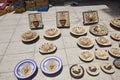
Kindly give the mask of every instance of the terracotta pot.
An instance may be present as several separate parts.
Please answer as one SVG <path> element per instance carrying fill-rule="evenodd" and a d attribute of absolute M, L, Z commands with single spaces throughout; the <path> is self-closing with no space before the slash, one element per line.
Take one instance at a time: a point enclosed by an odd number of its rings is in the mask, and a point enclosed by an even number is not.
<path fill-rule="evenodd" d="M 60 24 L 63 26 L 65 26 L 66 22 L 66 19 L 62 19 L 61 21 L 60 19 Z"/>
<path fill-rule="evenodd" d="M 33 25 L 37 28 L 39 25 L 39 21 L 33 21 Z"/>

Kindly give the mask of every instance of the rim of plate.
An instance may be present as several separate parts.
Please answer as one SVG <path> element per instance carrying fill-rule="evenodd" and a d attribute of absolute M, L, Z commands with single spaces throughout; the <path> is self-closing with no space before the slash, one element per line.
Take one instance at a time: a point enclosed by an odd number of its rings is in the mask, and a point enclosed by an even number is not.
<path fill-rule="evenodd" d="M 46 74 L 54 74 L 58 72 L 62 67 L 62 63 L 61 59 L 55 56 L 49 56 L 51 57 L 47 57 L 43 59 L 40 65 L 41 70 Z M 59 66 L 57 70 L 50 72 L 46 71 L 43 66 L 46 61 L 50 59 L 54 59 L 58 61 L 59 62 Z"/>
<path fill-rule="evenodd" d="M 87 33 L 86 29 L 84 27 L 80 27 L 83 28 L 85 31 L 81 34 L 77 34 L 71 30 L 76 27 L 71 27 L 70 30 L 71 33 L 75 35 L 83 35 Z"/>
<path fill-rule="evenodd" d="M 31 77 L 35 72 L 37 68 L 37 66 L 34 60 L 30 59 L 25 59 L 21 61 L 15 66 L 14 71 L 15 76 L 20 79 L 25 79 Z M 20 66 L 22 64 L 26 62 L 28 62 L 32 63 L 35 69 L 33 70 L 31 74 L 24 77 L 19 76 L 17 73 L 18 73 L 17 70 Z"/>
<path fill-rule="evenodd" d="M 58 33 L 53 36 L 48 36 L 50 35 L 45 34 L 46 30 L 51 29 L 53 28 L 48 28 L 49 29 L 45 29 L 44 32 L 44 36 L 48 38 L 52 38 L 56 37 L 61 34 L 60 29 L 56 28 L 53 29 L 59 30 L 58 31 Z"/>
<path fill-rule="evenodd" d="M 39 34 L 38 36 L 38 32 L 32 31 L 33 32 L 37 33 L 36 34 L 36 36 L 34 38 L 26 40 L 22 38 L 22 36 L 25 32 L 21 35 L 22 41 L 27 42 L 29 42 L 35 40 L 37 37 L 38 39 Z"/>

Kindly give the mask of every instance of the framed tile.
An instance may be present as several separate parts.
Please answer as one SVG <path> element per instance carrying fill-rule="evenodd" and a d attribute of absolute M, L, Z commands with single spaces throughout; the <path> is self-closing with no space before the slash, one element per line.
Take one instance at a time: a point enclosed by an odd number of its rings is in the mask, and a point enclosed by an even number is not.
<path fill-rule="evenodd" d="M 83 13 L 83 23 L 85 24 L 89 24 L 98 23 L 99 22 L 98 13 L 97 11 L 86 11 L 84 12 Z"/>
<path fill-rule="evenodd" d="M 56 19 L 57 27 L 60 28 L 65 28 L 70 27 L 69 12 L 67 11 L 58 11 L 60 12 L 56 12 Z"/>
<path fill-rule="evenodd" d="M 32 13 L 28 14 L 30 29 L 31 28 L 32 29 L 36 29 L 43 28 L 42 15 L 41 13 Z"/>

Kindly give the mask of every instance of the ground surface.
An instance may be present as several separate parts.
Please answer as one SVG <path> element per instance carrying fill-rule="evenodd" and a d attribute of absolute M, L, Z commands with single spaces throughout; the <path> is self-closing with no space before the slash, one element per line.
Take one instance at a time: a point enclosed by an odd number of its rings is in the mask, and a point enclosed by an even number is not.
<path fill-rule="evenodd" d="M 71 65 L 76 64 L 80 64 L 85 68 L 89 63 L 86 63 L 80 60 L 79 57 L 78 57 L 82 49 L 77 46 L 76 43 L 76 38 L 75 38 L 70 35 L 69 28 L 67 29 L 61 29 L 61 36 L 59 39 L 51 41 L 52 42 L 53 42 L 57 45 L 58 49 L 57 49 L 56 53 L 47 55 L 41 55 L 39 52 L 38 48 L 41 43 L 48 41 L 43 36 L 43 29 L 37 30 L 39 32 L 40 38 L 36 43 L 27 45 L 21 42 L 21 34 L 25 31 L 30 30 L 29 25 L 28 18 L 28 14 L 31 13 L 35 13 L 38 11 L 26 11 L 26 12 L 19 14 L 15 14 L 14 12 L 6 14 L 7 15 L 0 16 L 0 80 L 17 80 L 13 73 L 15 65 L 22 60 L 27 59 L 32 59 L 36 61 L 38 67 L 38 71 L 37 75 L 31 80 L 76 80 L 70 76 L 69 69 Z M 52 7 L 47 11 L 49 12 L 42 12 L 43 21 L 44 25 L 44 29 L 50 27 L 56 27 L 56 12 L 59 11 L 69 11 L 70 15 L 70 19 L 71 27 L 76 26 L 83 26 L 83 21 L 82 12 L 85 11 L 92 10 L 96 10 L 98 11 L 99 19 L 99 24 L 102 24 L 109 28 L 109 32 L 108 36 L 113 32 L 117 32 L 117 30 L 113 29 L 109 24 L 111 19 L 114 17 L 120 16 L 120 7 L 119 3 L 115 2 L 102 2 L 98 1 L 100 2 L 88 2 L 80 3 L 80 6 L 75 7 L 67 6 L 56 6 Z M 55 77 L 48 77 L 43 74 L 40 69 L 40 64 L 42 60 L 43 59 L 48 56 L 53 56 L 53 55 L 61 58 L 63 63 L 63 68 L 62 73 Z M 101 71 L 99 75 L 95 77 L 88 75 L 86 71 L 85 72 L 84 77 L 78 80 L 116 80 L 120 79 L 120 70 L 116 69 L 116 72 L 113 74 L 107 74 L 100 70 Z M 90 62 L 91 63 L 99 65 L 105 61 L 94 59 L 94 61 Z M 112 46 L 120 47 L 119 46 L 119 42 L 112 40 L 109 36 L 109 38 L 112 42 Z M 89 26 L 85 26 L 86 29 L 88 34 L 87 35 L 94 39 L 96 37 L 89 33 Z M 101 48 L 103 47 L 99 47 L 95 41 L 95 46 L 91 49 L 90 49 L 93 53 L 95 49 L 96 48 Z M 109 62 L 113 62 L 114 58 L 113 59 L 110 55 L 109 57 Z M 108 49 L 108 47 L 104 48 L 104 49 Z"/>

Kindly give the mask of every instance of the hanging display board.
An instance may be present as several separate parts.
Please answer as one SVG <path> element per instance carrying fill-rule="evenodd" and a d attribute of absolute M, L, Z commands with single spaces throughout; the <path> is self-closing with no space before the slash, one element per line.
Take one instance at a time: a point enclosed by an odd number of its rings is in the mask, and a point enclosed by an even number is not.
<path fill-rule="evenodd" d="M 70 27 L 70 25 L 69 12 L 67 11 L 61 11 L 56 13 L 56 17 L 57 27 L 59 28 L 64 27 L 62 28 Z"/>
<path fill-rule="evenodd" d="M 99 22 L 98 13 L 97 11 L 86 11 L 84 12 L 83 13 L 83 23 L 85 24 L 89 24 L 98 23 Z"/>
<path fill-rule="evenodd" d="M 36 29 L 43 28 L 42 15 L 41 13 L 32 13 L 28 15 L 29 17 L 29 24 L 31 29 Z"/>

